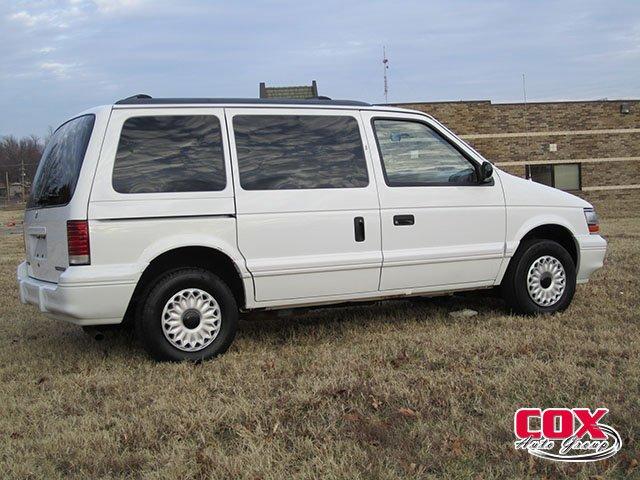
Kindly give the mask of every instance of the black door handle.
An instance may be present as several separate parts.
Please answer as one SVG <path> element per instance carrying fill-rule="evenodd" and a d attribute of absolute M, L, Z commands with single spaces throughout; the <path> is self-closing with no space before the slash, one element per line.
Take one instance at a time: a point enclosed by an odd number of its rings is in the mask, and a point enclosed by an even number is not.
<path fill-rule="evenodd" d="M 357 242 L 361 242 L 365 240 L 365 227 L 364 218 L 362 217 L 355 217 L 354 220 L 354 225 L 355 241 Z"/>
<path fill-rule="evenodd" d="M 395 226 L 405 226 L 414 225 L 415 221 L 414 216 L 409 214 L 407 215 L 395 215 L 393 218 L 393 222 Z"/>

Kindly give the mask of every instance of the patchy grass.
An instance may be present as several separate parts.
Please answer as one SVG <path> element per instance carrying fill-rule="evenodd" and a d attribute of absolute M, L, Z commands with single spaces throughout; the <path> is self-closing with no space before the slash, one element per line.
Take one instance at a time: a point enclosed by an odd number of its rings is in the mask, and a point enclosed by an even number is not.
<path fill-rule="evenodd" d="M 22 228 L 23 212 L 19 210 L 4 210 L 0 209 L 0 238 L 8 234 L 22 234 Z"/>
<path fill-rule="evenodd" d="M 519 478 L 528 477 L 627 478 L 640 476 L 638 437 L 640 430 L 640 300 L 640 219 L 634 205 L 601 222 L 610 244 L 606 267 L 580 288 L 569 311 L 550 317 L 530 318 L 506 315 L 501 302 L 481 294 L 422 301 L 390 301 L 368 306 L 311 311 L 283 317 L 275 314 L 243 320 L 235 343 L 224 357 L 198 365 L 152 363 L 129 334 L 111 334 L 98 344 L 76 327 L 45 319 L 32 308 L 20 305 L 14 278 L 15 267 L 23 255 L 22 236 L 6 233 L 0 242 L 0 358 L 0 470 L 5 478 L 107 477 L 184 478 L 196 477 L 239 478 Z M 521 406 L 605 406 L 611 410 L 605 420 L 623 435 L 624 449 L 614 458 L 594 464 L 554 464 L 513 450 L 512 415 Z M 475 308 L 480 314 L 470 319 L 452 319 L 447 312 L 463 308 Z"/>

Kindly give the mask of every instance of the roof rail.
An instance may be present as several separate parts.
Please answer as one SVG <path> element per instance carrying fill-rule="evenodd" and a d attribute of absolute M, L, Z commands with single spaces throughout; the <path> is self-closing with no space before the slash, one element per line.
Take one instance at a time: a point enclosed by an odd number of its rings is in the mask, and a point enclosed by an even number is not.
<path fill-rule="evenodd" d="M 145 94 L 137 94 L 115 102 L 116 105 L 150 105 L 183 104 L 248 104 L 301 105 L 317 105 L 340 106 L 371 106 L 369 103 L 351 100 L 333 100 L 326 97 L 319 97 L 308 99 L 266 98 L 154 98 Z"/>

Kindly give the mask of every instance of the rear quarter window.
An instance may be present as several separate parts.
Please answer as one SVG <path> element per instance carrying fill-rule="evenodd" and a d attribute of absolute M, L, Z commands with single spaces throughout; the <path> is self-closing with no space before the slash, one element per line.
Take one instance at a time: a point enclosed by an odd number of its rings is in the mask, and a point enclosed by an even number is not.
<path fill-rule="evenodd" d="M 217 117 L 210 115 L 193 115 L 171 116 L 155 116 L 133 117 L 125 120 L 121 133 L 114 165 L 112 183 L 115 191 L 128 194 L 143 193 L 217 191 L 224 190 L 226 183 L 223 148 L 220 122 Z"/>
<path fill-rule="evenodd" d="M 73 196 L 82 164 L 93 129 L 95 119 L 95 115 L 84 115 L 73 119 L 60 126 L 54 133 L 46 146 L 35 175 L 27 208 L 39 208 L 61 206 L 68 204 Z"/>

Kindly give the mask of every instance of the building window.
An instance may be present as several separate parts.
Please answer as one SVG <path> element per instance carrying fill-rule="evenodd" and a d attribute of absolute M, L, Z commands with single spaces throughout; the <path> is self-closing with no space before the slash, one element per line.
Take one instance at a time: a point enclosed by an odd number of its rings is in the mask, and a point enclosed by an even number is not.
<path fill-rule="evenodd" d="M 537 182 L 563 190 L 573 191 L 576 190 L 581 190 L 581 168 L 579 163 L 574 164 L 554 164 L 532 165 L 527 165 L 527 178 Z"/>

